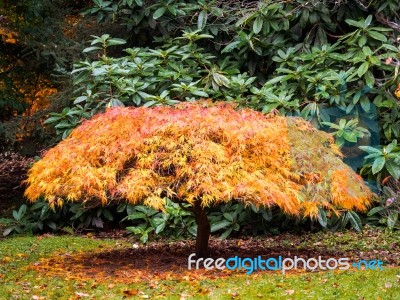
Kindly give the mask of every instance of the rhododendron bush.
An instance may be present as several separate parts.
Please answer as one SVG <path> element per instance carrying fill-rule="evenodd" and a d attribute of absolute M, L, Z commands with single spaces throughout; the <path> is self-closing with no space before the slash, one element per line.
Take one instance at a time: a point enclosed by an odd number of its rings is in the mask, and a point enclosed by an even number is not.
<path fill-rule="evenodd" d="M 258 206 L 278 206 L 287 214 L 317 217 L 319 208 L 338 214 L 343 210 L 354 210 L 365 211 L 373 196 L 361 178 L 342 162 L 340 152 L 329 134 L 315 129 L 307 122 L 299 118 L 290 118 L 264 114 L 248 109 L 237 109 L 232 104 L 204 101 L 193 103 L 183 103 L 173 107 L 162 106 L 150 108 L 113 108 L 86 121 L 79 127 L 73 130 L 69 137 L 47 152 L 42 159 L 34 164 L 28 174 L 26 196 L 33 201 L 43 196 L 52 205 L 60 205 L 65 201 L 98 201 L 105 205 L 112 201 L 126 201 L 132 204 L 141 203 L 162 210 L 166 197 L 178 203 L 190 203 L 198 226 L 196 248 L 196 255 L 207 256 L 210 227 L 205 208 L 234 200 Z"/>

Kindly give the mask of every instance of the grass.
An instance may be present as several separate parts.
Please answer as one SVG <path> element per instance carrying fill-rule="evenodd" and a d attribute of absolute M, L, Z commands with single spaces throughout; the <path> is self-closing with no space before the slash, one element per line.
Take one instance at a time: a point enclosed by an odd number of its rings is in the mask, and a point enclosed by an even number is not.
<path fill-rule="evenodd" d="M 363 233 L 361 234 L 355 231 L 336 232 L 333 234 L 330 232 L 322 232 L 322 231 L 311 234 L 304 234 L 300 236 L 301 242 L 296 244 L 299 249 L 306 249 L 310 247 L 310 245 L 317 247 L 321 247 L 329 251 L 362 251 L 385 250 L 393 250 L 393 248 L 400 248 L 400 234 L 397 232 L 385 232 L 385 228 L 379 227 L 364 226 Z"/>
<path fill-rule="evenodd" d="M 95 273 L 93 279 L 81 280 L 75 276 L 60 269 L 60 276 L 49 276 L 26 266 L 33 266 L 45 258 L 69 255 L 73 256 L 80 253 L 101 251 L 118 248 L 131 247 L 127 240 L 111 239 L 97 239 L 89 237 L 55 236 L 40 236 L 38 237 L 12 237 L 0 241 L 0 299 L 125 299 L 130 297 L 140 299 L 284 299 L 399 299 L 400 291 L 400 268 L 386 268 L 382 271 L 333 271 L 316 273 L 308 272 L 293 272 L 283 275 L 279 272 L 260 272 L 249 275 L 238 273 L 230 273 L 230 277 L 195 277 L 183 276 L 179 279 L 175 278 L 160 280 L 146 278 L 137 283 L 126 284 L 96 279 Z M 348 235 L 340 235 L 335 241 L 339 243 L 349 239 Z M 308 242 L 321 241 L 321 236 L 315 234 L 314 239 L 310 237 Z M 335 236 L 330 235 L 329 244 L 333 242 Z M 57 265 L 53 265 L 57 273 Z"/>

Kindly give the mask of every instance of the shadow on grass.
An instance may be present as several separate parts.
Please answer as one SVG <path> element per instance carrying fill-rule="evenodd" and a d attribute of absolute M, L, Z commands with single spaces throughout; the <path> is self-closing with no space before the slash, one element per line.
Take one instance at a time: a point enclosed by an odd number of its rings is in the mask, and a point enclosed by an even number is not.
<path fill-rule="evenodd" d="M 206 270 L 202 267 L 198 270 L 188 270 L 188 256 L 193 253 L 194 241 L 165 242 L 153 243 L 147 246 L 134 244 L 132 248 L 103 250 L 95 253 L 82 253 L 73 255 L 66 253 L 46 258 L 32 264 L 28 268 L 44 273 L 49 276 L 59 276 L 82 280 L 95 279 L 99 282 L 107 281 L 111 279 L 115 282 L 132 283 L 155 278 L 160 279 L 197 279 L 201 278 L 208 279 L 230 276 L 234 274 L 244 274 L 245 270 Z M 210 242 L 211 253 L 210 257 L 215 259 L 221 257 L 225 259 L 236 256 L 243 258 L 248 257 L 252 258 L 260 256 L 264 259 L 271 257 L 296 257 L 308 258 L 321 256 L 324 260 L 331 257 L 346 257 L 341 253 L 326 252 L 276 245 L 268 246 L 268 239 L 228 240 L 221 240 L 212 238 Z M 291 271 L 304 273 L 304 270 L 295 271 Z"/>

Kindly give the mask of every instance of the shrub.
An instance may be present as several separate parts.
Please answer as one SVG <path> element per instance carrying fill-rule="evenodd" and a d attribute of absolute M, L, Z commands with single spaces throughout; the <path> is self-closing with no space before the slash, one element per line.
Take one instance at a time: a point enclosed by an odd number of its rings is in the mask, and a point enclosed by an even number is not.
<path fill-rule="evenodd" d="M 369 218 L 369 223 L 375 225 L 381 225 L 385 226 L 389 232 L 393 230 L 399 230 L 400 228 L 399 213 L 400 215 L 400 181 L 393 178 L 389 176 L 390 177 L 385 178 L 384 181 L 383 193 L 380 199 L 381 200 L 379 205 L 371 209 L 368 213 Z"/>

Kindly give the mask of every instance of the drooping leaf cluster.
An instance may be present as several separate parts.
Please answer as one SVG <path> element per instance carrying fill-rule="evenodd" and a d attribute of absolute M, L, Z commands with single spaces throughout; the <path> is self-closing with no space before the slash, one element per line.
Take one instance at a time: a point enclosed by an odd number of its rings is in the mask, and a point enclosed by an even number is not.
<path fill-rule="evenodd" d="M 74 129 L 69 137 L 47 152 L 41 160 L 35 163 L 29 172 L 28 185 L 25 195 L 33 201 L 42 196 L 52 205 L 61 204 L 65 201 L 99 201 L 104 204 L 114 201 L 126 201 L 132 204 L 142 203 L 157 209 L 163 209 L 166 197 L 176 202 L 197 203 L 206 208 L 236 199 L 246 204 L 252 203 L 257 206 L 277 206 L 289 214 L 316 217 L 320 207 L 339 213 L 343 209 L 364 211 L 371 201 L 372 194 L 358 175 L 342 162 L 340 152 L 329 134 L 315 129 L 307 122 L 299 118 L 288 118 L 277 116 L 267 116 L 250 109 L 236 109 L 229 103 L 214 103 L 207 101 L 198 101 L 194 103 L 183 103 L 174 107 L 163 106 L 151 108 L 114 108 L 96 116 Z"/>

